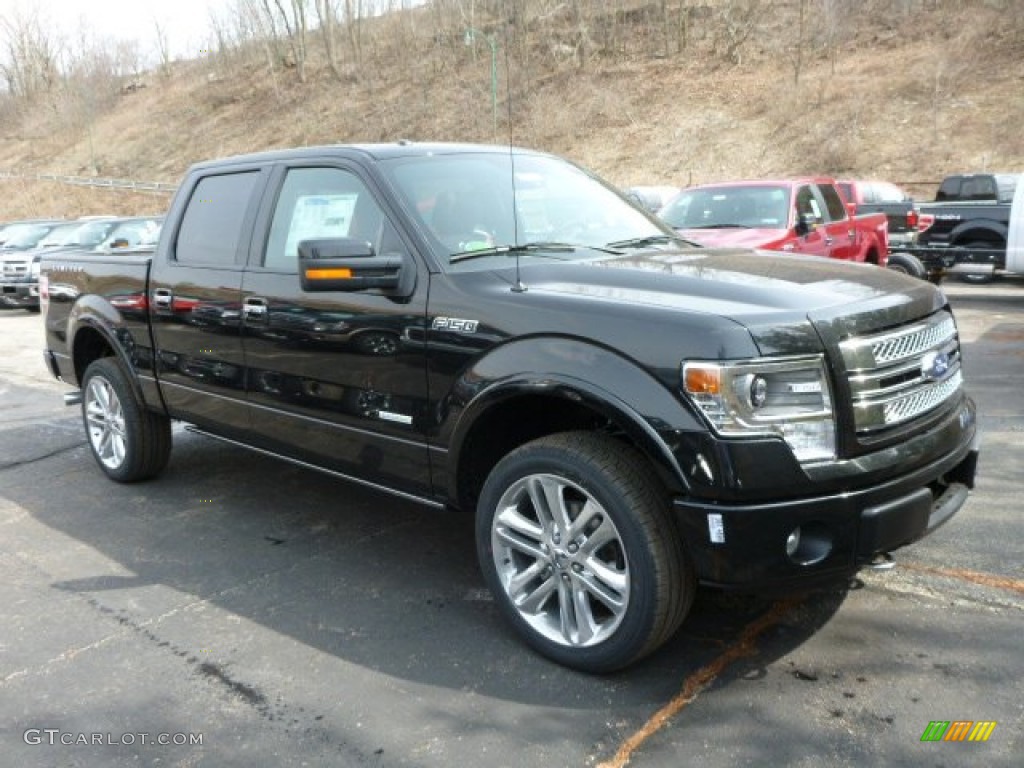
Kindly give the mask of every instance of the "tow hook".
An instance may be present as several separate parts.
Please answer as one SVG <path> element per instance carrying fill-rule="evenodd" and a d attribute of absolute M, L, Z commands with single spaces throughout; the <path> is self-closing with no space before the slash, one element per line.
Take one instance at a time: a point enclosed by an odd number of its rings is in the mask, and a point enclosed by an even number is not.
<path fill-rule="evenodd" d="M 895 566 L 895 561 L 893 557 L 890 553 L 878 553 L 873 556 L 871 560 L 867 563 L 867 567 L 877 571 L 887 571 L 893 569 Z"/>
<path fill-rule="evenodd" d="M 70 406 L 79 405 L 82 401 L 83 398 L 81 390 L 77 390 L 63 394 L 63 399 L 65 406 Z"/>

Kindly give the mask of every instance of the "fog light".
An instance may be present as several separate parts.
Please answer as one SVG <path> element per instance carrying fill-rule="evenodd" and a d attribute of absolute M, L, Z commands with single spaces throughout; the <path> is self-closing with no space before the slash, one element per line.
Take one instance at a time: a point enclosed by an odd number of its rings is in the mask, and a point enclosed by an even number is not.
<path fill-rule="evenodd" d="M 768 393 L 768 382 L 761 376 L 753 376 L 750 384 L 749 393 L 749 398 L 750 404 L 753 408 L 758 409 L 762 408 L 766 404 Z"/>
<path fill-rule="evenodd" d="M 785 545 L 786 554 L 790 561 L 798 565 L 805 566 L 813 565 L 822 562 L 831 552 L 833 545 L 833 540 L 831 531 L 823 522 L 811 521 L 797 527 L 788 535 Z"/>
<path fill-rule="evenodd" d="M 800 532 L 800 528 L 799 526 L 791 532 L 787 538 L 785 547 L 787 556 L 792 558 L 799 546 L 801 533 Z"/>

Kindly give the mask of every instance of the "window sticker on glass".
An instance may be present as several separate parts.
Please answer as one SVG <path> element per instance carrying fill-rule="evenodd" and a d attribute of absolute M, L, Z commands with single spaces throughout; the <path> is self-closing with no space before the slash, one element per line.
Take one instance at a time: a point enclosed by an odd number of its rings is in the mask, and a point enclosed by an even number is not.
<path fill-rule="evenodd" d="M 356 194 L 344 194 L 340 195 L 320 195 L 299 197 L 296 201 L 291 220 L 284 253 L 295 256 L 298 244 L 301 240 L 330 237 L 344 237 L 348 235 L 357 198 Z"/>

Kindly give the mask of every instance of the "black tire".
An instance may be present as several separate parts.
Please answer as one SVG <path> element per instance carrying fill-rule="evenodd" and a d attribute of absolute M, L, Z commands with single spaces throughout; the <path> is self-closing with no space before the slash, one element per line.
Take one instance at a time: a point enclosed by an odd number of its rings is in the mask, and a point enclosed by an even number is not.
<path fill-rule="evenodd" d="M 696 582 L 678 531 L 669 514 L 669 496 L 648 463 L 631 447 L 599 433 L 577 432 L 546 436 L 520 447 L 502 459 L 486 479 L 479 501 L 476 522 L 477 549 L 482 571 L 500 610 L 530 647 L 560 664 L 586 672 L 604 673 L 625 667 L 658 648 L 676 631 L 692 604 Z M 559 522 L 550 514 L 552 500 Z"/>
<path fill-rule="evenodd" d="M 887 267 L 891 270 L 917 278 L 925 280 L 929 278 L 928 271 L 922 262 L 917 257 L 907 253 L 899 252 L 890 253 L 887 263 Z"/>
<path fill-rule="evenodd" d="M 959 275 L 960 279 L 964 282 L 977 285 L 986 284 L 993 282 L 995 278 L 994 272 L 976 274 L 964 273 Z M 994 244 L 986 241 L 975 241 L 966 244 L 962 247 L 969 250 L 974 249 L 991 249 L 999 247 L 998 244 Z"/>
<path fill-rule="evenodd" d="M 103 472 L 114 481 L 129 483 L 154 477 L 166 466 L 172 445 L 170 421 L 166 416 L 146 409 L 120 362 L 115 357 L 105 357 L 94 361 L 87 368 L 82 380 L 82 417 L 91 452 Z"/>

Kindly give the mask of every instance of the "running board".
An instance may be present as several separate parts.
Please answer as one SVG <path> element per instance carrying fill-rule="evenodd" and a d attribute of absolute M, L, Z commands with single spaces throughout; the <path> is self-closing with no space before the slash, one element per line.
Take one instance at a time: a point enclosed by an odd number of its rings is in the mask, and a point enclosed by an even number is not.
<path fill-rule="evenodd" d="M 187 423 L 184 430 L 278 459 L 298 466 L 325 474 L 414 502 L 442 510 L 446 507 L 444 503 L 398 490 L 298 459 L 248 444 L 207 431 Z"/>

